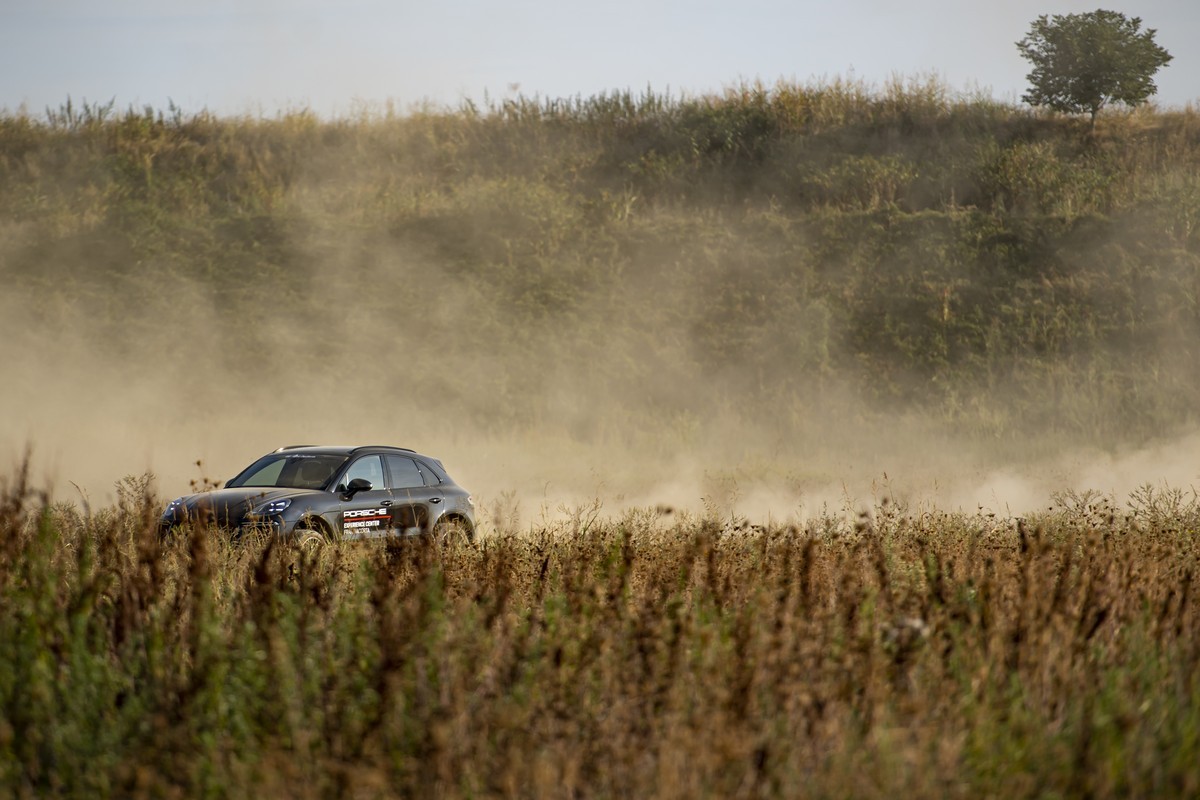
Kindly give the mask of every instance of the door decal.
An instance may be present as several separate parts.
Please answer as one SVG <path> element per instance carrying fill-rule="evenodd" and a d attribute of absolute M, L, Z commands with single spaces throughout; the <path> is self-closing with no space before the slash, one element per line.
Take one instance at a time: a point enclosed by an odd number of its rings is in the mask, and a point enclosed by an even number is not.
<path fill-rule="evenodd" d="M 384 507 L 343 511 L 343 526 L 345 530 L 350 531 L 369 529 L 379 529 L 389 518 L 389 510 Z"/>

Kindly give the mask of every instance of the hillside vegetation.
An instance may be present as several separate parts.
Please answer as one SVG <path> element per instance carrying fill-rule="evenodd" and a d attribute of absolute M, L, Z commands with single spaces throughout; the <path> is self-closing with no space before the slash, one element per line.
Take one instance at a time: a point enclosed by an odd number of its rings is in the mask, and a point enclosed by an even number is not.
<path fill-rule="evenodd" d="M 26 323 L 8 339 L 35 351 L 47 337 L 76 330 L 98 358 L 158 358 L 174 380 L 202 382 L 186 365 L 244 383 L 294 386 L 296 358 L 320 359 L 322 380 L 353 381 L 378 353 L 403 353 L 404 374 L 381 376 L 376 386 L 405 397 L 436 397 L 439 408 L 486 430 L 552 426 L 578 438 L 627 437 L 652 428 L 687 432 L 716 414 L 754 422 L 773 436 L 802 434 L 820 409 L 822 425 L 860 422 L 880 413 L 916 413 L 966 435 L 1003 440 L 1034 431 L 1098 443 L 1147 439 L 1195 422 L 1200 354 L 1200 117 L 1190 110 L 1102 115 L 1094 134 L 1079 120 L 1039 114 L 918 80 L 873 87 L 840 80 L 811 85 L 743 85 L 703 98 L 627 92 L 565 99 L 522 98 L 325 120 L 303 110 L 265 119 L 69 103 L 44 115 L 0 115 L 0 282 Z"/>

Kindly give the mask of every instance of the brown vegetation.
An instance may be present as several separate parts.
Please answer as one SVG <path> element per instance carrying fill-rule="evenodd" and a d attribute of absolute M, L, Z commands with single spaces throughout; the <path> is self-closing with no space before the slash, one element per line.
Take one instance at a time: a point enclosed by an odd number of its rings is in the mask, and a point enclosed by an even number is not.
<path fill-rule="evenodd" d="M 143 484 L 125 481 L 122 507 L 89 514 L 64 506 L 40 507 L 20 482 L 4 496 L 0 539 L 0 788 L 14 795 L 469 797 L 763 797 L 1194 796 L 1200 789 L 1200 621 L 1193 582 L 1200 569 L 1197 503 L 1177 492 L 1145 490 L 1123 511 L 1091 496 L 1073 496 L 1035 519 L 1014 521 L 908 510 L 885 503 L 850 526 L 828 517 L 804 527 L 757 529 L 708 517 L 667 522 L 659 511 L 605 520 L 584 512 L 553 530 L 498 531 L 474 544 L 399 539 L 379 546 L 335 546 L 307 554 L 273 541 L 230 544 L 224 534 L 200 530 L 160 544 Z"/>

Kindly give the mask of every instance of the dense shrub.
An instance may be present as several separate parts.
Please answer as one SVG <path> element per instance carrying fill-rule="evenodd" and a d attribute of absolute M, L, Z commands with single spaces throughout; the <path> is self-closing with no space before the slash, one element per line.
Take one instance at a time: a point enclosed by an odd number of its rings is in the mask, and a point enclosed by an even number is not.
<path fill-rule="evenodd" d="M 1191 110 L 1101 115 L 1099 128 L 949 91 L 934 80 L 895 81 L 880 89 L 838 79 L 820 84 L 741 85 L 711 96 L 681 97 L 623 92 L 567 99 L 513 98 L 488 104 L 326 120 L 304 110 L 267 119 L 69 105 L 44 117 L 0 115 L 0 279 L 44 330 L 84 327 L 86 338 L 152 361 L 148 340 L 195 358 L 199 338 L 219 373 L 270 381 L 270 366 L 245 364 L 235 342 L 285 340 L 344 364 L 353 359 L 303 322 L 322 312 L 330 296 L 356 299 L 350 334 L 380 337 L 418 360 L 404 386 L 487 428 L 566 424 L 550 395 L 620 397 L 622 430 L 653 429 L 662 415 L 736 406 L 748 419 L 783 426 L 837 387 L 871 403 L 862 413 L 919 411 L 971 435 L 1013 437 L 1029 419 L 1079 441 L 1139 440 L 1194 422 L 1200 373 L 1190 367 L 1200 339 L 1197 178 L 1200 130 Z M 154 326 L 166 307 L 213 308 L 205 328 Z M 420 344 L 434 340 L 458 360 L 450 373 L 423 362 Z M 419 309 L 420 327 L 395 309 Z"/>

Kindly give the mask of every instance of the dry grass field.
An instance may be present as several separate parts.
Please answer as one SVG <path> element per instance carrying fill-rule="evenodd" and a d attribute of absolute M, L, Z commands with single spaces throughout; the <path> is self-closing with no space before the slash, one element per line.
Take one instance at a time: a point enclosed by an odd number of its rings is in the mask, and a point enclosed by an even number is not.
<path fill-rule="evenodd" d="M 1200 505 L 1181 492 L 1144 490 L 1122 509 L 1096 496 L 1068 496 L 1036 518 L 1013 520 L 905 509 L 885 502 L 856 519 L 817 518 L 803 527 L 753 528 L 733 518 L 686 517 L 650 510 L 607 519 L 585 510 L 551 528 L 491 529 L 475 543 L 404 540 L 303 552 L 275 541 L 231 543 L 220 532 L 193 530 L 161 543 L 154 526 L 158 505 L 139 480 L 123 481 L 119 507 L 84 513 L 74 506 L 46 504 L 20 479 L 10 482 L 0 509 L 0 790 L 11 796 L 238 797 L 1028 797 L 1195 796 L 1200 787 L 1200 617 L 1194 581 L 1200 569 Z"/>

